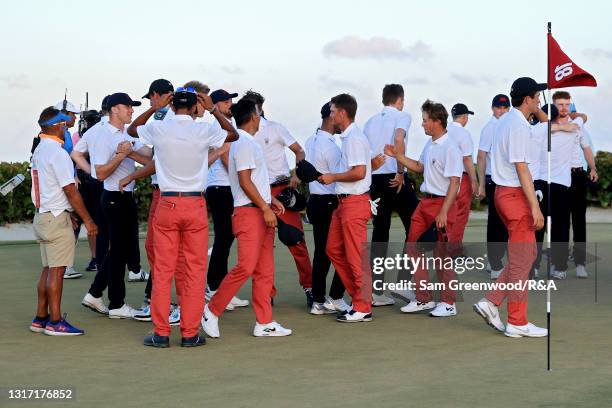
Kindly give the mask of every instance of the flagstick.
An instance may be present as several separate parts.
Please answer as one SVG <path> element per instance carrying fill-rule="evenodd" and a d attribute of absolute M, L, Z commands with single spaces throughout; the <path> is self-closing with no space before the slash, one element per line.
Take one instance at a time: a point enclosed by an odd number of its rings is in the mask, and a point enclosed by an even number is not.
<path fill-rule="evenodd" d="M 548 333 L 547 338 L 547 371 L 551 371 L 551 296 L 549 284 L 551 277 L 551 223 L 552 225 L 551 216 L 551 148 L 552 125 L 551 120 L 552 100 L 551 98 L 550 79 L 550 52 L 547 45 L 547 57 L 548 55 L 547 67 L 548 71 L 547 76 L 547 81 L 549 85 L 547 90 L 548 98 L 548 120 L 547 163 L 547 229 L 546 233 L 547 237 L 546 241 L 548 250 L 547 263 L 547 294 L 546 298 L 547 308 L 547 329 Z M 548 22 L 548 33 L 551 34 L 551 22 Z"/>

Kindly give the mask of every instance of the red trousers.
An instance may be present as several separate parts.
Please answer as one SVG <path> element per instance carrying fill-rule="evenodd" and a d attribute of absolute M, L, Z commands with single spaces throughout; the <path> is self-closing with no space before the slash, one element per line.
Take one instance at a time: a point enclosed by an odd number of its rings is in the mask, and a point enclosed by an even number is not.
<path fill-rule="evenodd" d="M 449 241 L 460 244 L 463 242 L 465 229 L 469 219 L 473 194 L 473 190 L 471 184 L 468 174 L 463 173 L 461 180 L 459 193 L 456 199 L 456 208 L 457 206 L 456 216 L 452 230 L 452 233 L 448 231 Z M 461 248 L 459 248 L 459 252 L 461 252 Z"/>
<path fill-rule="evenodd" d="M 154 249 L 155 235 L 155 214 L 160 197 L 160 190 L 157 188 L 153 190 L 148 217 L 147 232 L 145 243 L 145 249 L 150 268 L 151 277 L 153 276 L 155 267 L 155 253 Z M 179 248 L 179 256 L 177 262 L 177 269 L 183 269 L 184 271 L 186 261 L 182 251 L 182 245 Z M 178 284 L 176 288 L 177 301 L 180 301 L 180 290 Z M 178 275 L 174 279 L 180 279 Z"/>
<path fill-rule="evenodd" d="M 371 313 L 372 280 L 370 264 L 367 246 L 367 222 L 371 218 L 370 197 L 367 193 L 365 194 L 348 196 L 347 198 L 340 198 L 338 207 L 333 213 L 326 248 L 326 252 L 347 291 L 352 298 L 353 310 L 364 313 Z"/>
<path fill-rule="evenodd" d="M 299 276 L 299 283 L 304 288 L 312 288 L 312 266 L 305 240 L 297 245 L 288 248 L 294 259 Z M 277 215 L 282 221 L 298 228 L 303 232 L 303 224 L 299 212 L 288 210 L 287 209 L 283 215 Z M 277 195 L 289 185 L 286 184 L 271 187 L 271 193 L 274 197 Z"/>
<path fill-rule="evenodd" d="M 232 217 L 233 232 L 237 240 L 237 263 L 231 271 L 226 275 L 209 304 L 210 311 L 218 317 L 222 314 L 228 304 L 248 278 L 252 276 L 252 300 L 257 322 L 261 324 L 266 324 L 272 322 L 272 308 L 270 296 L 274 279 L 274 239 L 275 229 L 266 226 L 261 209 L 254 207 L 236 207 Z"/>
<path fill-rule="evenodd" d="M 422 263 L 427 259 L 418 247 L 416 243 L 423 233 L 429 229 L 434 222 L 442 207 L 445 199 L 443 196 L 437 198 L 423 198 L 412 215 L 408 237 L 407 250 L 410 257 L 414 259 L 422 258 L 422 262 L 414 264 L 415 268 L 413 280 L 416 286 L 415 290 L 416 298 L 419 302 L 429 302 L 433 300 L 433 291 L 421 289 L 421 285 L 429 284 L 429 274 L 427 266 Z M 439 240 L 433 251 L 434 263 L 437 275 L 438 282 L 444 283 L 444 288 L 440 294 L 441 301 L 450 304 L 454 304 L 456 299 L 456 292 L 450 289 L 449 284 L 455 277 L 454 269 L 444 268 L 449 264 L 444 261 L 452 255 L 452 247 L 454 243 L 451 238 L 454 229 L 457 216 L 457 203 L 455 202 L 450 208 L 447 214 L 446 234 L 449 242 L 444 242 L 442 234 L 439 232 Z"/>
<path fill-rule="evenodd" d="M 495 205 L 501 219 L 507 228 L 509 233 L 508 248 L 508 262 L 495 283 L 523 283 L 528 280 L 530 271 L 537 254 L 536 244 L 533 223 L 533 219 L 528 201 L 521 187 L 506 187 L 497 185 L 495 193 Z M 498 306 L 508 297 L 508 323 L 515 325 L 524 325 L 528 323 L 527 317 L 528 295 L 528 290 L 491 290 L 486 296 L 488 300 Z"/>
<path fill-rule="evenodd" d="M 208 251 L 208 218 L 205 199 L 201 197 L 160 197 L 155 214 L 155 238 L 154 245 L 155 261 L 151 305 L 151 311 L 155 332 L 159 335 L 167 337 L 170 333 L 169 317 L 172 281 L 175 277 L 177 292 L 181 294 L 179 303 L 181 307 L 180 329 L 183 337 L 194 337 L 199 331 L 200 322 L 204 307 L 204 296 Z M 177 267 L 181 252 L 185 260 L 182 267 Z"/>

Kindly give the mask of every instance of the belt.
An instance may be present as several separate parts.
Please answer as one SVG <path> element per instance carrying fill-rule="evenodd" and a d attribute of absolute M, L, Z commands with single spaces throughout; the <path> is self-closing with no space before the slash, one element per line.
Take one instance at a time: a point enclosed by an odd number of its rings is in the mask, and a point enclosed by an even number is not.
<path fill-rule="evenodd" d="M 277 181 L 270 184 L 271 187 L 274 187 L 283 185 L 287 185 L 289 184 L 289 180 L 287 179 L 288 180 Z"/>
<path fill-rule="evenodd" d="M 575 168 L 571 168 L 571 172 L 573 173 L 582 172 L 586 172 L 583 167 L 573 167 Z"/>
<path fill-rule="evenodd" d="M 428 198 L 445 198 L 445 196 L 433 194 L 427 193 L 423 195 L 425 196 L 423 197 Z"/>
<path fill-rule="evenodd" d="M 246 204 L 238 207 L 249 207 L 258 208 L 257 205 L 256 205 L 253 203 L 248 203 L 250 204 Z"/>
<path fill-rule="evenodd" d="M 338 199 L 343 199 L 352 196 L 358 196 L 371 193 L 370 192 L 369 190 L 363 193 L 355 194 L 336 194 L 336 197 L 340 198 Z"/>
<path fill-rule="evenodd" d="M 310 194 L 310 197 L 316 198 L 327 199 L 334 198 L 338 198 L 339 195 L 333 194 Z"/>
<path fill-rule="evenodd" d="M 199 196 L 204 197 L 204 192 L 183 192 L 167 191 L 163 191 L 165 192 L 161 192 L 161 196 L 172 197 L 194 197 Z"/>

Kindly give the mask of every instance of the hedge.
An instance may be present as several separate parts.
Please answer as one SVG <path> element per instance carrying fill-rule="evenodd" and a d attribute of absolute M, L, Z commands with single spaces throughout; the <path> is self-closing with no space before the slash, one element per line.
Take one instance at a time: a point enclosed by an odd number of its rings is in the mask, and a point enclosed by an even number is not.
<path fill-rule="evenodd" d="M 0 195 L 0 225 L 32 220 L 34 215 L 34 208 L 32 204 L 30 195 L 31 177 L 28 169 L 29 163 L 25 162 L 20 163 L 0 162 L 0 185 L 20 173 L 25 176 L 25 181 L 19 186 L 6 196 Z M 599 183 L 589 183 L 587 198 L 589 204 L 609 208 L 612 201 L 612 153 L 599 151 L 595 158 L 599 176 Z M 152 187 L 148 178 L 136 181 L 135 197 L 138 207 L 138 215 L 141 222 L 146 221 L 152 192 Z M 472 203 L 472 209 L 478 210 L 484 208 L 486 201 L 474 199 Z M 422 174 L 411 173 L 411 177 L 419 187 L 422 182 Z M 307 195 L 307 187 L 301 185 L 300 190 Z"/>

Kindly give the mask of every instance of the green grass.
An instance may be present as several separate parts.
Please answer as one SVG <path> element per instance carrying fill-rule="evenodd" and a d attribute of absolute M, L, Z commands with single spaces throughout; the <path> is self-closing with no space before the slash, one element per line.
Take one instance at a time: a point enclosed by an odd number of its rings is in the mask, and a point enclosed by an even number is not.
<path fill-rule="evenodd" d="M 293 337 L 262 339 L 251 337 L 254 315 L 251 308 L 229 312 L 220 318 L 221 339 L 209 339 L 207 346 L 190 350 L 179 348 L 180 333 L 173 329 L 170 349 L 160 350 L 142 347 L 142 340 L 151 324 L 107 319 L 79 306 L 94 274 L 85 272 L 84 278 L 65 282 L 63 308 L 72 323 L 86 330 L 85 337 L 55 338 L 29 332 L 27 328 L 35 310 L 36 298 L 35 284 L 40 270 L 39 250 L 36 244 L 0 245 L 0 286 L 2 290 L 0 387 L 75 387 L 77 401 L 54 406 L 169 407 L 174 405 L 220 407 L 585 407 L 611 407 L 612 333 L 610 326 L 612 244 L 599 244 L 598 284 L 599 302 L 594 303 L 594 266 L 590 265 L 591 279 L 577 281 L 572 272 L 553 294 L 553 372 L 545 371 L 546 339 L 509 339 L 487 327 L 471 310 L 471 304 L 483 294 L 466 292 L 457 317 L 444 319 L 399 314 L 399 305 L 375 309 L 373 323 L 350 325 L 336 323 L 331 316 L 308 316 L 294 264 L 286 248 L 279 244 L 276 250 L 276 282 L 279 292 L 273 312 L 276 320 L 295 331 Z M 529 317 L 534 323 L 545 324 L 545 298 L 541 292 L 530 296 Z M 594 242 L 610 241 L 611 225 L 589 225 L 589 239 Z M 138 307 L 144 291 L 143 283 L 127 283 L 128 302 Z M 465 240 L 474 242 L 484 238 L 484 222 L 473 222 L 468 228 Z M 83 268 L 89 259 L 86 241 L 79 244 L 76 265 Z M 391 239 L 401 242 L 404 232 L 395 219 Z M 486 280 L 483 272 L 465 277 L 471 280 Z M 12 404 L 2 399 L 0 406 L 37 406 L 33 404 Z M 240 296 L 250 299 L 250 285 L 241 290 Z"/>

